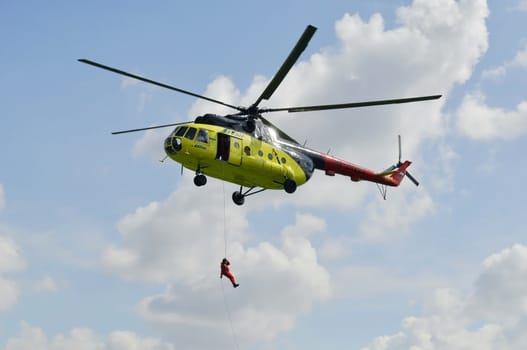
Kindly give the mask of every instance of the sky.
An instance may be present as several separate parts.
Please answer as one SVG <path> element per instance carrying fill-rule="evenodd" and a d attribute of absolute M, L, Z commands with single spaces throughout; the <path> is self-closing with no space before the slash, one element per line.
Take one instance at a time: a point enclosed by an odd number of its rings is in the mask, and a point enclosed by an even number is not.
<path fill-rule="evenodd" d="M 211 3 L 158 1 L 72 2 L 0 1 L 0 126 L 0 349 L 73 349 L 256 349 L 527 349 L 527 247 L 525 227 L 527 162 L 523 153 L 527 146 L 527 4 L 526 0 L 486 1 L 481 0 L 347 1 L 270 1 L 254 3 L 231 0 Z M 159 162 L 164 156 L 162 143 L 170 129 L 114 136 L 111 131 L 191 120 L 204 113 L 231 113 L 224 107 L 126 78 L 79 63 L 78 58 L 90 59 L 236 105 L 249 105 L 257 98 L 309 23 L 319 28 L 310 44 L 271 99 L 260 106 L 281 107 L 442 94 L 440 100 L 403 105 L 304 113 L 274 113 L 265 117 L 306 146 L 375 170 L 383 170 L 397 161 L 397 135 L 402 135 L 402 157 L 414 161 L 409 170 L 420 182 L 419 188 L 406 180 L 383 200 L 374 184 L 318 174 L 293 194 L 269 190 L 248 198 L 241 208 L 229 199 L 238 186 L 213 179 L 199 189 L 192 184 L 193 173 L 170 161 Z M 236 290 L 219 277 L 219 262 L 227 254 L 240 286 Z"/>

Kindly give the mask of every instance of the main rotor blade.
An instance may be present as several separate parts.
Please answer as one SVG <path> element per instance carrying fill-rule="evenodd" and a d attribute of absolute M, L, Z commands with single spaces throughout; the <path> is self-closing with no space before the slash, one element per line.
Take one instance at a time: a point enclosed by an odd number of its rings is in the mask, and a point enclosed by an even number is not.
<path fill-rule="evenodd" d="M 294 47 L 280 68 L 264 90 L 261 95 L 252 106 L 257 106 L 263 99 L 268 100 L 277 88 L 281 83 L 290 70 L 306 47 L 317 29 L 317 28 L 311 25 L 308 25 L 302 35 L 299 39 Z"/>
<path fill-rule="evenodd" d="M 262 113 L 267 112 L 271 112 L 286 111 L 290 113 L 297 112 L 303 112 L 325 110 L 352 108 L 381 105 L 396 104 L 408 103 L 429 100 L 439 99 L 443 95 L 431 95 L 429 96 L 424 96 L 407 98 L 395 99 L 379 100 L 359 102 L 338 104 L 323 105 L 319 105 L 299 107 L 272 108 L 264 109 L 259 110 Z"/>
<path fill-rule="evenodd" d="M 121 131 L 117 131 L 110 133 L 113 135 L 141 131 L 152 129 L 163 128 L 173 126 L 190 123 L 190 121 L 186 121 L 188 122 L 182 122 L 169 124 L 154 126 L 141 128 L 125 130 Z"/>
<path fill-rule="evenodd" d="M 140 76 L 130 73 L 108 66 L 92 61 L 85 59 L 78 59 L 78 61 L 87 64 L 103 69 L 119 74 L 142 81 L 165 88 L 205 100 L 235 109 L 241 112 L 246 110 L 237 106 L 231 105 L 218 100 L 214 99 L 201 95 L 185 90 L 166 84 L 159 82 Z"/>

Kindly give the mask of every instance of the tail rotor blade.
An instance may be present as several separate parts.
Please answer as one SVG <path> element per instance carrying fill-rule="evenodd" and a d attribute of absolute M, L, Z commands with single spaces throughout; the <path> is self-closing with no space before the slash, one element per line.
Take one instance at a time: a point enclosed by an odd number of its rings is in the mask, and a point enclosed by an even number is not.
<path fill-rule="evenodd" d="M 407 171 L 406 172 L 406 176 L 417 186 L 419 186 L 419 182 Z"/>

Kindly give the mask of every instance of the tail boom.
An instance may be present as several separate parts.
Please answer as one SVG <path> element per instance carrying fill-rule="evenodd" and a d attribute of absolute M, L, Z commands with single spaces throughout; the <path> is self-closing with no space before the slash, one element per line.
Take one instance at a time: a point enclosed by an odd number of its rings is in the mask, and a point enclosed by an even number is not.
<path fill-rule="evenodd" d="M 379 173 L 343 160 L 327 155 L 322 155 L 323 162 L 322 167 L 317 167 L 321 170 L 325 171 L 326 175 L 331 176 L 338 174 L 345 176 L 349 176 L 351 180 L 356 182 L 361 181 L 368 181 L 384 185 L 395 187 L 399 186 L 406 174 L 406 170 L 412 162 L 408 160 L 401 164 L 395 169 Z"/>

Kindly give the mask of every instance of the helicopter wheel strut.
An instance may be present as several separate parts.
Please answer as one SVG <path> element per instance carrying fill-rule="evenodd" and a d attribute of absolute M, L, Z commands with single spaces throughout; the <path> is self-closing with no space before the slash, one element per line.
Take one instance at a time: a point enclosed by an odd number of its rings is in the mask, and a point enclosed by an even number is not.
<path fill-rule="evenodd" d="M 254 191 L 255 187 L 250 187 L 247 191 L 243 192 L 243 188 L 244 187 L 240 186 L 240 190 L 238 191 L 233 192 L 232 197 L 232 199 L 235 204 L 240 206 L 244 204 L 245 200 L 245 197 L 259 193 L 265 190 L 265 188 L 259 189 L 260 190 L 255 190 Z"/>
<path fill-rule="evenodd" d="M 205 175 L 201 174 L 197 174 L 194 178 L 194 184 L 199 187 L 203 186 L 207 183 L 207 179 Z"/>

